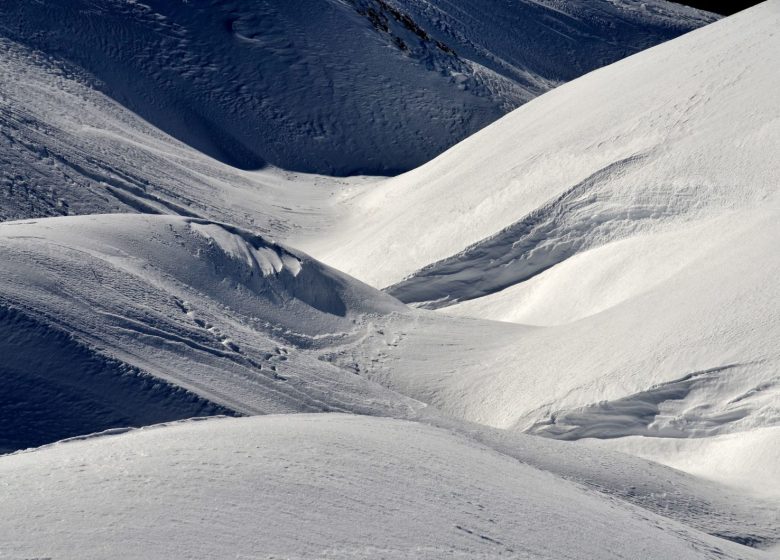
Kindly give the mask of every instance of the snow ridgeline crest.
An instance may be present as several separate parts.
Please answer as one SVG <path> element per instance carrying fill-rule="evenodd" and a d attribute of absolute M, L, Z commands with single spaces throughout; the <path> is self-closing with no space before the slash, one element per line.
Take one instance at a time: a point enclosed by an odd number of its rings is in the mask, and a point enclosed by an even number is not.
<path fill-rule="evenodd" d="M 516 107 L 562 83 L 594 69 L 712 21 L 715 16 L 656 0 L 647 1 L 638 9 L 635 2 L 595 0 L 565 6 L 528 0 L 486 3 L 457 0 L 438 6 L 416 0 L 340 0 L 172 2 L 168 0 L 121 2 L 109 0 L 47 0 L 45 10 L 26 0 L 4 0 L 0 6 L 0 36 L 31 50 L 47 53 L 80 69 L 99 90 L 162 131 L 220 161 L 247 170 L 268 165 L 290 170 L 341 176 L 361 174 L 394 175 L 419 166 Z M 116 37 L 129 38 L 119 47 Z"/>
<path fill-rule="evenodd" d="M 348 303 L 344 295 L 350 284 L 358 282 L 322 264 L 299 252 L 288 249 L 261 236 L 235 226 L 194 218 L 182 218 L 191 230 L 204 238 L 218 252 L 206 255 L 206 260 L 225 274 L 230 274 L 230 268 L 221 268 L 226 258 L 239 268 L 234 275 L 238 278 L 249 276 L 247 286 L 256 294 L 260 294 L 281 305 L 290 298 L 298 300 L 323 313 L 344 317 L 348 314 Z"/>

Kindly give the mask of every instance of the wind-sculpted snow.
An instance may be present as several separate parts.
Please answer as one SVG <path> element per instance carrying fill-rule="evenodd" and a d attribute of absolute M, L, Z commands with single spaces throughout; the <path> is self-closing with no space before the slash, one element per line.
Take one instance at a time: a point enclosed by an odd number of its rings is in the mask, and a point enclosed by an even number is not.
<path fill-rule="evenodd" d="M 630 457 L 611 459 L 609 469 L 592 467 L 602 455 L 578 449 L 577 459 L 562 461 L 563 443 L 465 425 L 401 394 L 406 393 L 437 404 L 438 380 L 426 390 L 432 375 L 445 382 L 455 367 L 474 380 L 499 348 L 509 348 L 530 330 L 523 326 L 452 318 L 408 309 L 396 300 L 295 252 L 235 227 L 199 219 L 165 216 L 107 215 L 48 219 L 0 224 L 0 258 L 9 265 L 0 270 L 0 299 L 5 310 L 0 327 L 8 335 L 2 345 L 7 367 L 0 370 L 19 422 L 2 425 L 6 450 L 113 427 L 143 424 L 190 414 L 343 411 L 408 418 L 469 436 L 518 460 L 595 489 L 602 493 L 710 534 L 766 547 L 778 540 L 770 504 L 736 499 L 727 490 Z M 473 417 L 474 399 L 493 398 L 487 393 L 477 391 L 450 401 L 463 409 L 440 407 L 463 417 Z M 608 481 L 616 477 L 632 481 L 611 486 Z M 11 429 L 22 421 L 28 433 Z M 397 393 L 375 382 L 395 387 Z"/>
<path fill-rule="evenodd" d="M 734 214 L 701 226 L 695 239 L 702 240 L 688 263 L 673 262 L 653 270 L 636 291 L 631 287 L 615 294 L 615 301 L 585 301 L 583 306 L 604 306 L 601 310 L 570 321 L 555 321 L 555 313 L 568 313 L 567 304 L 581 295 L 576 289 L 549 304 L 553 320 L 544 326 L 511 325 L 420 313 L 416 322 L 383 327 L 386 332 L 394 332 L 399 342 L 381 349 L 381 356 L 365 375 L 456 416 L 488 425 L 571 439 L 591 437 L 612 438 L 633 435 L 685 438 L 744 433 L 778 424 L 777 412 L 780 395 L 778 340 L 780 336 L 780 290 L 776 281 L 780 267 L 776 248 L 779 232 L 776 208 L 770 205 L 765 210 Z M 660 247 L 667 240 L 693 247 L 691 237 L 670 231 L 657 238 L 626 245 L 624 255 L 639 256 L 645 243 Z M 602 254 L 595 251 L 573 271 L 600 267 Z M 544 283 L 558 266 L 536 277 Z M 563 266 L 560 272 L 570 279 L 578 277 Z M 708 460 L 705 448 L 699 458 L 704 465 Z M 503 305 L 508 308 L 514 302 L 509 295 Z M 743 469 L 751 469 L 750 461 L 743 461 Z"/>
<path fill-rule="evenodd" d="M 441 309 L 442 313 L 536 325 L 512 328 L 451 321 L 446 328 L 423 315 L 388 347 L 366 375 L 464 419 L 566 439 L 644 437 L 686 439 L 744 434 L 778 425 L 780 309 L 778 242 L 780 217 L 775 153 L 780 149 L 780 107 L 774 99 L 780 80 L 774 65 L 780 53 L 780 5 L 776 0 L 617 63 L 543 95 L 419 169 L 346 199 L 343 205 L 354 213 L 329 244 L 301 239 L 308 251 L 376 285 L 393 284 L 386 291 L 409 303 Z M 658 458 L 694 470 L 715 460 L 718 447 L 681 441 Z M 745 480 L 753 469 L 747 460 L 734 462 L 729 470 L 734 480 Z M 699 463 L 674 461 L 672 448 L 687 456 L 687 445 L 700 450 Z M 648 458 L 659 445 L 648 444 Z"/>
<path fill-rule="evenodd" d="M 397 170 L 438 152 L 478 124 L 627 50 L 624 33 L 646 42 L 701 24 L 701 14 L 660 2 L 495 2 L 430 2 L 411 0 L 186 3 L 117 1 L 21 3 L 0 6 L 0 69 L 0 220 L 0 248 L 0 453 L 69 438 L 73 441 L 0 457 L 3 484 L 0 557 L 132 557 L 291 556 L 638 558 L 765 558 L 779 545 L 780 368 L 780 205 L 775 154 L 780 147 L 778 0 L 557 87 L 411 173 L 393 178 L 334 178 L 243 166 L 288 161 L 296 169 Z M 357 413 L 202 421 L 133 430 L 127 427 L 207 415 L 249 415 L 304 412 Z"/>
<path fill-rule="evenodd" d="M 645 391 L 612 401 L 603 401 L 573 410 L 553 412 L 548 420 L 540 422 L 530 428 L 529 432 L 567 440 L 574 440 L 590 437 L 605 439 L 632 436 L 679 438 L 712 436 L 735 426 L 746 420 L 747 427 L 755 427 L 756 418 L 751 418 L 751 404 L 763 400 L 771 407 L 777 399 L 778 380 L 770 375 L 764 383 L 756 383 L 756 375 L 752 375 L 750 364 L 732 364 L 705 371 L 692 373 L 680 379 L 655 386 Z M 727 402 L 717 402 L 718 397 Z"/>
<path fill-rule="evenodd" d="M 13 406 L 34 415 L 41 396 L 24 390 L 42 376 L 47 384 L 65 384 L 60 394 L 54 389 L 47 409 L 56 417 L 58 409 L 84 415 L 84 432 L 112 426 L 127 416 L 129 425 L 150 417 L 153 421 L 183 417 L 173 397 L 165 397 L 167 383 L 184 388 L 227 409 L 242 413 L 343 410 L 375 413 L 417 406 L 411 401 L 316 358 L 315 348 L 359 336 L 355 322 L 364 315 L 389 313 L 405 309 L 399 302 L 310 259 L 240 229 L 198 219 L 162 216 L 114 215 L 43 219 L 37 222 L 7 222 L 0 227 L 0 300 L 3 306 L 21 310 L 35 328 L 24 329 L 20 336 L 42 331 L 31 343 L 6 346 L 6 362 L 17 365 L 4 371 L 4 383 L 20 400 Z M 45 374 L 22 367 L 36 347 L 44 348 L 52 360 L 62 352 L 53 331 L 73 334 L 71 354 L 99 364 L 79 375 L 59 368 Z M 134 382 L 124 370 L 160 380 L 160 398 L 173 400 L 168 416 L 159 414 L 153 397 L 149 410 L 132 415 L 121 412 L 140 402 L 129 393 Z M 113 414 L 102 423 L 67 403 L 79 392 Z M 11 314 L 3 322 L 3 331 L 14 332 Z M 202 404 L 192 402 L 188 409 L 195 416 Z M 14 437 L 10 427 L 3 426 L 3 439 Z M 89 387 L 89 375 L 95 377 L 95 388 Z"/>
<path fill-rule="evenodd" d="M 1 552 L 10 557 L 103 558 L 108 553 L 125 558 L 240 557 L 262 555 L 301 558 L 381 557 L 386 558 L 594 558 L 761 559 L 762 553 L 706 534 L 531 467 L 449 431 L 397 420 L 338 415 L 278 416 L 189 422 L 58 444 L 35 451 L 0 458 L 0 475 L 7 484 L 3 506 L 16 514 L 0 518 Z"/>
<path fill-rule="evenodd" d="M 297 229 L 319 226 L 333 218 L 326 198 L 335 187 L 365 182 L 361 178 L 338 180 L 317 176 L 299 176 L 269 168 L 258 172 L 242 171 L 221 163 L 171 138 L 90 86 L 76 68 L 4 39 L 0 38 L 0 157 L 0 220 L 62 215 L 131 212 L 200 216 L 236 224 L 274 235 L 286 234 Z"/>
<path fill-rule="evenodd" d="M 418 166 L 510 110 L 564 81 L 715 20 L 713 15 L 655 0 L 637 9 L 634 2 L 593 0 L 571 7 L 554 2 L 450 2 L 436 6 L 414 0 L 299 0 L 294 2 L 214 0 L 183 3 L 166 0 L 131 2 L 116 0 L 47 0 L 43 4 L 24 0 L 5 0 L 0 7 L 0 35 L 86 71 L 93 85 L 158 128 L 218 160 L 245 168 L 257 168 L 266 163 L 292 170 L 344 175 L 357 173 L 392 174 Z"/>
<path fill-rule="evenodd" d="M 780 108 L 773 93 L 780 88 L 780 74 L 774 70 L 780 51 L 780 39 L 775 32 L 780 13 L 774 0 L 628 58 L 563 85 L 520 108 L 421 167 L 343 201 L 351 217 L 339 223 L 332 236 L 294 242 L 318 258 L 377 287 L 394 286 L 390 291 L 408 302 L 420 303 L 445 298 L 449 303 L 479 297 L 516 284 L 583 251 L 647 232 L 658 232 L 736 210 L 763 206 L 777 194 L 775 153 L 779 141 Z"/>

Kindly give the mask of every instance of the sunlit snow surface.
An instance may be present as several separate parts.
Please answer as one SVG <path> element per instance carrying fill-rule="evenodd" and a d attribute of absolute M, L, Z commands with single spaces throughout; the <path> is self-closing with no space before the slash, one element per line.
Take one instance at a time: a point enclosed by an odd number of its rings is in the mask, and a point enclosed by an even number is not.
<path fill-rule="evenodd" d="M 536 559 L 617 558 L 765 558 L 760 552 L 712 536 L 534 468 L 449 431 L 392 419 L 339 415 L 288 415 L 237 419 L 212 419 L 58 444 L 35 451 L 4 457 L 0 464 L 0 476 L 14 491 L 4 497 L 4 508 L 15 514 L 0 517 L 1 552 L 12 557 L 48 556 L 54 558 L 243 557 L 326 558 L 532 558 Z"/>
<path fill-rule="evenodd" d="M 0 555 L 15 557 L 195 556 L 384 557 L 751 558 L 780 543 L 778 501 L 780 288 L 778 170 L 780 107 L 777 103 L 780 2 L 773 1 L 602 69 L 548 92 L 413 172 L 390 179 L 375 177 L 334 178 L 268 169 L 237 170 L 173 139 L 102 93 L 77 67 L 0 38 L 1 197 L 0 262 L 0 369 L 3 377 L 1 450 L 10 451 L 91 432 L 213 414 L 352 413 L 187 422 L 55 445 L 0 458 L 0 500 L 11 515 L 0 516 Z M 408 2 L 409 12 L 424 13 L 427 3 Z"/>

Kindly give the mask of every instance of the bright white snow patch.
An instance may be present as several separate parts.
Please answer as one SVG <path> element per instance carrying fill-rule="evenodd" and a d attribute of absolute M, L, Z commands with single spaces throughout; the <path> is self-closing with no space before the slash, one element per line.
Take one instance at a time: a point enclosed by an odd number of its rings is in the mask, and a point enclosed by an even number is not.
<path fill-rule="evenodd" d="M 0 517 L 1 554 L 14 557 L 103 558 L 108 554 L 126 558 L 183 558 L 281 556 L 288 558 L 382 557 L 387 558 L 527 558 L 559 560 L 565 558 L 673 558 L 681 560 L 717 558 L 765 558 L 761 553 L 708 535 L 536 469 L 444 430 L 397 420 L 339 415 L 289 415 L 192 422 L 54 445 L 37 451 L 0 457 L 0 476 L 6 484 L 2 505 L 14 514 Z"/>

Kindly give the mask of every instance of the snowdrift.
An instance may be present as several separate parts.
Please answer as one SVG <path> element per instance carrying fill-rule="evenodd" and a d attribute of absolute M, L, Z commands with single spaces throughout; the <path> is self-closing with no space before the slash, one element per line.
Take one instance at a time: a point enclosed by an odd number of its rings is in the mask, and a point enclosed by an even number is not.
<path fill-rule="evenodd" d="M 3 441 L 15 438 L 15 448 L 53 441 L 64 435 L 53 427 L 61 416 L 68 415 L 73 426 L 62 427 L 67 436 L 122 425 L 136 425 L 203 414 L 344 410 L 387 413 L 416 404 L 360 377 L 316 359 L 316 349 L 359 336 L 355 322 L 364 315 L 381 315 L 404 309 L 401 303 L 313 260 L 237 228 L 197 219 L 168 216 L 104 215 L 3 223 L 0 227 L 0 329 L 10 337 L 2 342 L 4 399 L 10 399 L 8 416 L 38 418 L 27 434 L 3 428 Z"/>
<path fill-rule="evenodd" d="M 70 442 L 0 458 L 0 475 L 8 484 L 3 506 L 16 514 L 0 518 L 3 554 L 17 556 L 46 555 L 63 558 L 102 558 L 108 553 L 126 558 L 176 558 L 266 555 L 287 557 L 492 558 L 499 556 L 545 558 L 765 558 L 760 552 L 716 538 L 528 466 L 450 432 L 416 423 L 342 415 L 288 415 L 192 422 Z"/>
<path fill-rule="evenodd" d="M 401 343 L 382 352 L 369 375 L 402 392 L 472 421 L 564 439 L 606 438 L 621 449 L 621 438 L 650 438 L 642 454 L 724 479 L 705 465 L 717 464 L 718 445 L 706 445 L 700 438 L 750 438 L 754 431 L 777 426 L 780 395 L 777 342 L 780 338 L 778 227 L 780 223 L 776 154 L 780 148 L 780 107 L 774 98 L 780 82 L 775 66 L 780 52 L 780 3 L 772 1 L 582 77 L 536 99 L 421 168 L 342 201 L 353 214 L 327 243 L 300 239 L 301 245 L 320 258 L 373 284 L 404 301 L 458 315 L 523 323 L 514 328 L 473 321 L 437 320 L 422 314 L 416 324 L 399 326 Z M 743 486 L 755 469 L 747 457 L 732 461 L 728 474 Z M 761 441 L 777 442 L 777 431 L 762 432 Z M 677 451 L 685 461 L 670 458 Z"/>
<path fill-rule="evenodd" d="M 775 29 L 780 17 L 777 1 L 771 1 L 594 72 L 543 95 L 471 137 L 424 166 L 341 202 L 353 214 L 332 237 L 295 243 L 326 262 L 406 301 L 441 306 L 492 294 L 525 281 L 585 251 L 642 234 L 659 233 L 733 212 L 737 223 L 754 209 L 775 203 L 777 193 L 775 153 L 780 139 L 780 111 L 774 95 L 780 83 L 775 67 L 780 45 Z M 685 251 L 696 247 L 684 247 L 672 257 L 686 262 Z"/>

